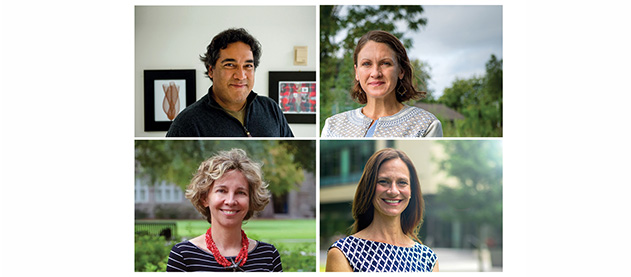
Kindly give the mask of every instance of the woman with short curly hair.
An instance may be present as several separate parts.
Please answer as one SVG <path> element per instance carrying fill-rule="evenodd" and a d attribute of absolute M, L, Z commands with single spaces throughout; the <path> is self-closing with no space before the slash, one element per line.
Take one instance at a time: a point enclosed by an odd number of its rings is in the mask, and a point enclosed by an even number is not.
<path fill-rule="evenodd" d="M 211 225 L 205 234 L 177 244 L 172 249 L 168 260 L 167 271 L 283 271 L 279 253 L 273 245 L 266 243 L 249 239 L 241 228 L 243 221 L 251 218 L 255 212 L 262 211 L 269 202 L 270 195 L 267 186 L 262 177 L 261 165 L 251 160 L 242 149 L 233 149 L 229 151 L 222 151 L 205 161 L 201 163 L 186 191 L 186 196 Z"/>

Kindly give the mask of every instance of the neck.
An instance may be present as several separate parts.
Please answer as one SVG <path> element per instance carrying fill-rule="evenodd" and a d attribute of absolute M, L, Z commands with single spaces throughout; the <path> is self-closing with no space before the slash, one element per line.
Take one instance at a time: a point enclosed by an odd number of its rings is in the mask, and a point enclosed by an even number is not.
<path fill-rule="evenodd" d="M 387 217 L 379 216 L 376 212 L 370 225 L 361 231 L 360 238 L 383 242 L 399 246 L 409 246 L 413 245 L 413 241 L 406 235 L 402 232 L 400 221 L 400 216 L 394 217 Z"/>
<path fill-rule="evenodd" d="M 214 242 L 217 247 L 222 255 L 227 256 L 236 256 L 242 246 L 241 227 L 239 226 L 229 228 L 217 225 L 212 225 L 211 234 Z"/>
<path fill-rule="evenodd" d="M 385 116 L 390 116 L 395 114 L 399 112 L 404 106 L 403 104 L 391 98 L 379 99 L 368 98 L 366 106 L 362 108 L 362 113 L 368 117 L 374 120 L 378 119 Z"/>
<path fill-rule="evenodd" d="M 247 102 L 247 97 L 246 100 L 242 103 L 226 103 L 222 101 L 222 100 L 215 96 L 214 91 L 211 95 L 211 96 L 219 106 L 221 106 L 223 109 L 235 112 L 237 112 L 243 109 Z"/>

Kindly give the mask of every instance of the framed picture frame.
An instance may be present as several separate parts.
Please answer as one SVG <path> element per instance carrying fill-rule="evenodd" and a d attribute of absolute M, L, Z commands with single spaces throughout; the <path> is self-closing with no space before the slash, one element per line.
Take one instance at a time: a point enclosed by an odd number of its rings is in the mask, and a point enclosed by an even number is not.
<path fill-rule="evenodd" d="M 316 109 L 318 96 L 317 92 L 315 71 L 269 71 L 269 96 L 278 103 L 285 116 L 289 123 L 316 123 Z"/>
<path fill-rule="evenodd" d="M 195 69 L 190 70 L 144 70 L 144 101 L 145 131 L 167 131 L 173 120 L 182 110 L 196 101 L 196 94 Z"/>

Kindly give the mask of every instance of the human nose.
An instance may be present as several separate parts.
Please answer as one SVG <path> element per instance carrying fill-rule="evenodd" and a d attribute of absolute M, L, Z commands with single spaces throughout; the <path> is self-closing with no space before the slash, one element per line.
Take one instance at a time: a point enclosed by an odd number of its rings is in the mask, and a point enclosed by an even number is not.
<path fill-rule="evenodd" d="M 246 77 L 246 71 L 244 67 L 239 67 L 236 70 L 235 74 L 234 72 L 234 78 L 238 80 L 245 79 Z"/>
<path fill-rule="evenodd" d="M 226 200 L 226 204 L 230 206 L 233 206 L 237 204 L 237 202 L 236 195 L 234 194 L 230 194 Z"/>
<path fill-rule="evenodd" d="M 395 195 L 395 196 L 399 194 L 399 191 L 397 186 L 395 182 L 392 182 L 390 185 L 390 186 L 387 191 L 386 191 L 388 195 Z"/>
<path fill-rule="evenodd" d="M 373 78 L 377 78 L 381 76 L 381 70 L 379 66 L 377 65 L 373 65 L 370 72 L 370 76 Z"/>

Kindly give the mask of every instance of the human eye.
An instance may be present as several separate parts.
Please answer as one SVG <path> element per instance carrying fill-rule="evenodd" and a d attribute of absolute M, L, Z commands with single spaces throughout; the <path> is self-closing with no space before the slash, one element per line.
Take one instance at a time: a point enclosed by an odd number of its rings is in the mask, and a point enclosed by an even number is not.
<path fill-rule="evenodd" d="M 246 64 L 245 63 L 244 68 L 249 69 L 253 69 L 254 68 L 254 64 Z"/>
<path fill-rule="evenodd" d="M 382 185 L 387 185 L 389 183 L 387 179 L 378 179 L 377 184 Z"/>
<path fill-rule="evenodd" d="M 370 61 L 364 61 L 359 65 L 366 67 L 366 66 L 370 66 L 371 65 Z"/>
<path fill-rule="evenodd" d="M 407 186 L 409 185 L 409 181 L 407 180 L 399 180 L 398 182 L 399 186 Z"/>

